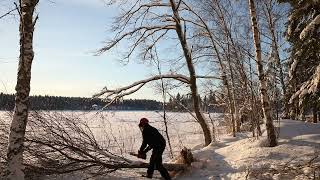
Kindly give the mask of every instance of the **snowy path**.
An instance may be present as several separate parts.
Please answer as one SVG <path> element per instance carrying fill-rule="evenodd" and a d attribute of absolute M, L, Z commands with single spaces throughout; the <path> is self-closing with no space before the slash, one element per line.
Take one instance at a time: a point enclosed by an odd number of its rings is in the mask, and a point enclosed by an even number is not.
<path fill-rule="evenodd" d="M 230 137 L 224 137 L 219 143 L 194 151 L 195 157 L 199 159 L 203 164 L 193 168 L 191 171 L 178 178 L 180 180 L 189 180 L 193 179 L 204 180 L 213 179 L 217 180 L 222 179 L 245 179 L 249 169 L 261 169 L 261 170 L 277 165 L 286 164 L 287 162 L 298 163 L 304 162 L 312 158 L 316 152 L 319 152 L 320 148 L 320 124 L 305 123 L 305 122 L 289 120 L 282 120 L 280 128 L 280 134 L 279 145 L 273 148 L 263 147 L 265 140 L 263 137 L 258 140 L 254 138 L 250 138 L 245 134 L 238 134 L 236 138 Z"/>

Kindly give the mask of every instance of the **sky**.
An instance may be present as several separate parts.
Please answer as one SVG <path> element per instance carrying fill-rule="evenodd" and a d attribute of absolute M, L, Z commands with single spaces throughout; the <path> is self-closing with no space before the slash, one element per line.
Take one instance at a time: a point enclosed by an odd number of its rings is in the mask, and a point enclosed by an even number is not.
<path fill-rule="evenodd" d="M 109 53 L 98 56 L 94 56 L 94 52 L 103 46 L 103 41 L 107 40 L 110 36 L 109 28 L 113 20 L 112 17 L 117 13 L 115 9 L 111 9 L 104 4 L 102 0 L 42 0 L 36 9 L 39 16 L 34 34 L 34 46 L 35 56 L 32 67 L 31 91 L 30 95 L 46 95 L 84 97 L 90 97 L 95 93 L 99 92 L 103 87 L 114 88 L 130 84 L 135 81 L 146 78 L 154 72 L 155 68 L 148 65 L 138 63 L 133 61 L 126 65 L 121 64 L 118 60 L 117 52 Z M 15 89 L 19 49 L 19 22 L 17 17 L 9 16 L 0 20 L 0 92 L 7 93 L 15 93 Z M 128 98 L 135 98 L 158 99 L 162 96 L 156 94 L 150 86 L 148 86 Z M 12 0 L 0 0 L 0 15 L 4 14 L 13 5 Z"/>

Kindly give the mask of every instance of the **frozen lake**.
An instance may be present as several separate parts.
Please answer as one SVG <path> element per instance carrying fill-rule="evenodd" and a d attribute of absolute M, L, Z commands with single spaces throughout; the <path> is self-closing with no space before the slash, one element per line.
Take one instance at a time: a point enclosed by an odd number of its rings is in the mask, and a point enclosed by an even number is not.
<path fill-rule="evenodd" d="M 100 144 L 116 151 L 119 153 L 125 154 L 129 152 L 136 152 L 140 147 L 142 139 L 141 133 L 138 127 L 139 120 L 143 117 L 148 118 L 152 126 L 156 127 L 167 140 L 165 133 L 165 126 L 163 120 L 163 112 L 159 111 L 105 111 L 101 112 L 95 111 L 50 111 L 50 113 L 55 112 L 67 116 L 81 119 L 87 122 L 91 130 Z M 200 126 L 189 113 L 173 112 L 167 112 L 166 117 L 168 124 L 168 130 L 171 143 L 174 153 L 177 154 L 184 146 L 191 148 L 204 142 L 204 138 Z M 0 111 L 0 117 L 3 119 L 9 120 L 6 115 L 7 111 Z M 169 151 L 168 140 L 165 153 L 165 157 L 169 157 Z M 218 114 L 211 114 L 210 116 L 215 120 L 217 120 Z M 211 125 L 211 121 L 207 114 L 205 114 L 209 125 Z"/>

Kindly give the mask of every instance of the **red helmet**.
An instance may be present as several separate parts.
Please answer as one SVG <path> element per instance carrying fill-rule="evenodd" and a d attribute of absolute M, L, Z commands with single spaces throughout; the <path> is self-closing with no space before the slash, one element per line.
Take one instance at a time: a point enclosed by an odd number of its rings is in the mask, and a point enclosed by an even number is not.
<path fill-rule="evenodd" d="M 144 126 L 149 123 L 149 120 L 146 118 L 141 118 L 140 121 L 139 126 Z"/>

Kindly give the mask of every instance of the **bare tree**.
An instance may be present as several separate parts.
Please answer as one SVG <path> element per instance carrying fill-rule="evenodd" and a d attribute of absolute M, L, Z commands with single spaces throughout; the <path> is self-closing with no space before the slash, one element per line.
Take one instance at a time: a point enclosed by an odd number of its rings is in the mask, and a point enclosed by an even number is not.
<path fill-rule="evenodd" d="M 277 141 L 272 118 L 271 113 L 270 105 L 268 96 L 267 91 L 266 77 L 263 68 L 263 66 L 261 54 L 261 46 L 260 37 L 257 20 L 256 10 L 254 2 L 254 0 L 248 0 L 251 19 L 252 25 L 253 38 L 255 46 L 256 54 L 256 59 L 258 74 L 260 85 L 261 100 L 264 117 L 266 124 L 267 133 L 269 145 L 271 147 L 273 147 L 277 145 Z"/>
<path fill-rule="evenodd" d="M 40 0 L 21 0 L 19 5 L 20 23 L 20 52 L 18 72 L 17 78 L 16 91 L 14 114 L 11 124 L 10 131 L 8 149 L 7 153 L 8 163 L 8 170 L 9 172 L 8 179 L 13 180 L 24 180 L 23 163 L 23 145 L 28 116 L 29 102 L 30 83 L 31 75 L 31 67 L 34 56 L 33 47 L 33 37 L 34 27 L 38 16 L 34 19 L 33 15 L 37 4 Z"/>
<path fill-rule="evenodd" d="M 277 7 L 277 2 L 274 0 L 267 0 L 269 1 L 264 1 L 260 3 L 262 4 L 263 16 L 265 17 L 267 24 L 267 28 L 269 32 L 270 38 L 272 43 L 271 46 L 271 60 L 275 62 L 276 66 L 276 74 L 280 74 L 278 75 L 280 82 L 283 97 L 287 96 L 286 86 L 285 81 L 285 76 L 283 66 L 281 62 L 280 53 L 281 47 L 279 44 L 279 40 L 278 36 L 279 32 L 279 22 L 284 15 L 282 14 L 287 12 L 282 8 L 278 6 Z M 284 117 L 288 117 L 289 113 L 288 104 L 287 100 L 284 100 Z M 275 85 L 277 81 L 275 79 Z"/>
<path fill-rule="evenodd" d="M 185 21 L 192 23 L 196 28 L 200 32 L 197 32 L 195 36 L 203 39 L 207 39 L 209 45 L 204 47 L 203 46 L 202 44 L 196 44 L 197 47 L 198 45 L 198 51 L 205 51 L 204 55 L 200 53 L 199 57 L 204 57 L 208 56 L 212 58 L 212 57 L 216 57 L 217 60 L 220 67 L 222 83 L 223 83 L 224 87 L 227 92 L 227 96 L 230 109 L 233 136 L 235 137 L 236 136 L 235 131 L 236 133 L 235 118 L 235 112 L 234 103 L 232 95 L 231 84 L 229 79 L 227 75 L 227 68 L 224 61 L 223 56 L 219 49 L 220 45 L 214 35 L 205 19 L 202 17 L 200 13 L 196 11 L 189 5 L 183 1 L 181 3 L 186 11 L 187 11 L 194 16 L 194 19 L 188 19 Z M 208 48 L 211 52 L 212 53 L 207 54 Z"/>
<path fill-rule="evenodd" d="M 164 40 L 166 36 L 168 37 L 169 31 L 174 30 L 179 39 L 179 43 L 182 48 L 183 56 L 185 60 L 189 74 L 187 78 L 189 83 L 193 102 L 194 110 L 199 123 L 204 133 L 205 145 L 208 145 L 211 141 L 210 131 L 206 121 L 200 110 L 200 102 L 197 87 L 197 80 L 191 48 L 188 43 L 187 32 L 187 23 L 190 22 L 179 13 L 184 10 L 181 6 L 185 2 L 181 1 L 177 2 L 172 0 L 167 3 L 159 1 L 149 1 L 137 0 L 134 2 L 129 4 L 133 6 L 124 9 L 129 5 L 120 4 L 124 11 L 117 19 L 117 23 L 115 25 L 113 30 L 117 32 L 116 36 L 112 41 L 108 42 L 106 46 L 100 50 L 100 53 L 107 51 L 126 39 L 129 41 L 129 49 L 124 59 L 128 59 L 138 47 L 142 47 L 142 58 L 147 59 L 151 54 L 155 44 Z M 155 40 L 148 44 L 151 35 Z M 100 93 L 102 96 L 104 93 Z"/>
<path fill-rule="evenodd" d="M 194 109 L 197 119 L 203 130 L 205 138 L 205 145 L 209 145 L 210 144 L 212 139 L 210 134 L 210 130 L 209 129 L 206 121 L 205 118 L 201 112 L 200 107 L 200 101 L 199 96 L 197 90 L 196 76 L 195 69 L 193 63 L 190 47 L 189 47 L 186 36 L 186 28 L 183 29 L 181 22 L 181 18 L 178 9 L 181 2 L 181 0 L 177 4 L 174 0 L 170 0 L 171 7 L 173 14 L 173 18 L 175 22 L 176 29 L 175 29 L 179 38 L 184 54 L 187 64 L 190 75 L 190 87 L 193 101 Z"/>

